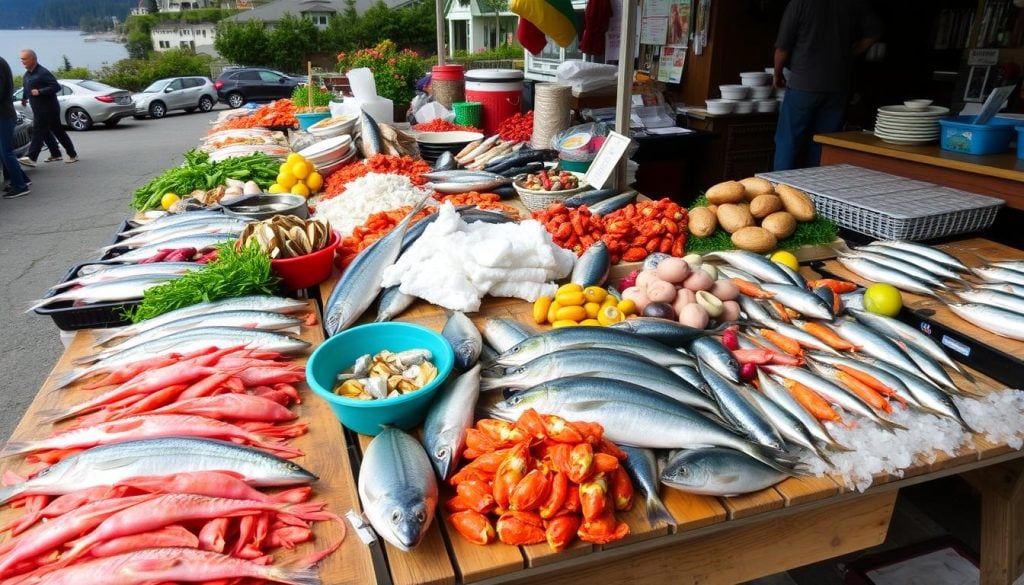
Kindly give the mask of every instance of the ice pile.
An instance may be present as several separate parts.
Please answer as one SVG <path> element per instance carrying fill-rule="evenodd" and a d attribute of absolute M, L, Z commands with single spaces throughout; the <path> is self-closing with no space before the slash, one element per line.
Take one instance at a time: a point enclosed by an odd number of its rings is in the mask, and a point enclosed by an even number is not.
<path fill-rule="evenodd" d="M 846 418 L 855 424 L 850 429 L 834 423 L 824 423 L 838 442 L 853 449 L 849 452 L 829 454 L 836 467 L 831 468 L 818 458 L 806 453 L 802 458 L 811 473 L 818 476 L 829 474 L 842 479 L 847 488 L 863 492 L 872 485 L 875 474 L 889 474 L 902 478 L 904 470 L 915 464 L 930 464 L 942 453 L 952 456 L 971 441 L 971 435 L 953 420 L 917 411 L 895 407 L 889 419 L 905 427 L 906 431 L 898 430 L 893 434 L 864 419 Z M 1024 391 L 1011 389 L 993 392 L 977 400 L 955 397 L 954 400 L 966 421 L 991 443 L 1005 443 L 1014 449 L 1020 449 L 1024 443 Z"/>
<path fill-rule="evenodd" d="M 385 271 L 382 284 L 386 287 L 399 285 L 402 292 L 452 310 L 471 312 L 479 310 L 481 298 L 486 295 L 520 298 L 531 302 L 543 295 L 553 295 L 557 287 L 549 282 L 566 277 L 573 268 L 576 255 L 553 244 L 550 235 L 539 222 L 532 220 L 517 223 L 491 224 L 480 222 L 468 224 L 461 219 L 452 205 L 447 203 L 439 207 L 438 217 L 396 263 Z"/>

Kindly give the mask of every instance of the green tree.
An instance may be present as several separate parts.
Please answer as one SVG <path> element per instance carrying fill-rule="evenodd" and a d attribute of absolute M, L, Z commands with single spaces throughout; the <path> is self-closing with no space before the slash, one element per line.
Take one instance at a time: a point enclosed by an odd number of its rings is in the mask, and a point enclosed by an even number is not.
<path fill-rule="evenodd" d="M 477 0 L 482 12 L 493 12 L 495 19 L 495 40 L 494 45 L 490 48 L 497 48 L 504 44 L 501 35 L 501 12 L 508 11 L 508 0 Z"/>
<path fill-rule="evenodd" d="M 273 58 L 272 65 L 281 70 L 293 72 L 304 69 L 307 56 L 319 50 L 319 30 L 310 19 L 294 16 L 287 12 L 269 33 L 268 43 L 270 52 Z"/>
<path fill-rule="evenodd" d="M 148 30 L 133 30 L 129 32 L 126 44 L 128 54 L 130 59 L 145 59 L 153 50 L 152 41 Z"/>
<path fill-rule="evenodd" d="M 270 46 L 269 34 L 264 23 L 257 21 L 251 21 L 243 23 L 236 23 L 229 21 L 220 21 L 217 26 L 217 33 L 214 46 L 218 53 L 228 60 L 236 64 L 251 66 L 270 65 L 274 61 Z"/>

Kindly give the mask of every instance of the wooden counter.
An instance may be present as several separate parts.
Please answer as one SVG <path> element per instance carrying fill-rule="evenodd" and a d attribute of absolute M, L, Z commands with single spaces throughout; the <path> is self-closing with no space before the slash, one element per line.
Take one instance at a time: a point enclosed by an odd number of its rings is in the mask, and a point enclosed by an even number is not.
<path fill-rule="evenodd" d="M 1001 198 L 1012 208 L 1024 211 L 1024 161 L 1018 159 L 1014 151 L 993 155 L 979 156 L 942 150 L 938 144 L 918 146 L 896 145 L 883 142 L 868 132 L 851 131 L 814 136 L 814 140 L 822 145 L 821 165 L 847 163 L 897 175 Z"/>

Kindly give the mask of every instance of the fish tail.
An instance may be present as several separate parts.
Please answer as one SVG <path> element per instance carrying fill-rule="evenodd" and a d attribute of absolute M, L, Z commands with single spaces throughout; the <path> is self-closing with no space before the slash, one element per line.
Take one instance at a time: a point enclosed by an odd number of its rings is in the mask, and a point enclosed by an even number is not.
<path fill-rule="evenodd" d="M 267 573 L 266 577 L 274 581 L 291 585 L 321 585 L 321 580 L 319 576 L 319 571 L 315 566 L 303 567 L 281 567 L 271 566 L 267 568 Z"/>
<path fill-rule="evenodd" d="M 59 302 L 65 299 L 59 293 L 45 298 L 29 301 L 29 307 L 23 312 L 29 313 L 55 302 Z"/>
<path fill-rule="evenodd" d="M 656 526 L 662 523 L 672 526 L 677 524 L 676 520 L 667 509 L 659 496 L 655 492 L 647 495 L 645 502 L 646 515 L 648 523 L 652 526 Z"/>
<path fill-rule="evenodd" d="M 12 441 L 14 442 L 8 442 L 0 451 L 0 459 L 9 458 L 29 451 L 33 448 L 29 442 Z"/>
<path fill-rule="evenodd" d="M 98 335 L 95 342 L 93 346 L 94 348 L 104 346 L 111 341 L 116 339 L 124 335 L 122 331 L 114 329 L 114 331 L 109 333 Z"/>
<path fill-rule="evenodd" d="M 907 428 L 899 424 L 889 420 L 880 417 L 876 417 L 872 420 L 884 430 L 894 434 L 896 430 L 908 431 Z"/>
<path fill-rule="evenodd" d="M 90 373 L 90 368 L 74 368 L 69 372 L 56 380 L 54 388 L 57 389 L 65 388 L 81 378 L 82 378 Z"/>

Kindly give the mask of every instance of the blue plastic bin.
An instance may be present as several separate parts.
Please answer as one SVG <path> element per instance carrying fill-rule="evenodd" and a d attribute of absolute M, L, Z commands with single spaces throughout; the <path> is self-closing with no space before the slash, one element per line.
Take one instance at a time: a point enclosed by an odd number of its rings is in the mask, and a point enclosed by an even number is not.
<path fill-rule="evenodd" d="M 1024 125 L 1019 125 L 1016 127 L 1017 133 L 1017 158 L 1024 161 Z"/>
<path fill-rule="evenodd" d="M 1004 152 L 1009 148 L 1014 136 L 1014 129 L 1022 122 L 1012 119 L 995 117 L 983 126 L 969 123 L 975 116 L 957 116 L 938 120 L 941 127 L 941 148 L 945 150 L 977 155 L 997 154 Z"/>

